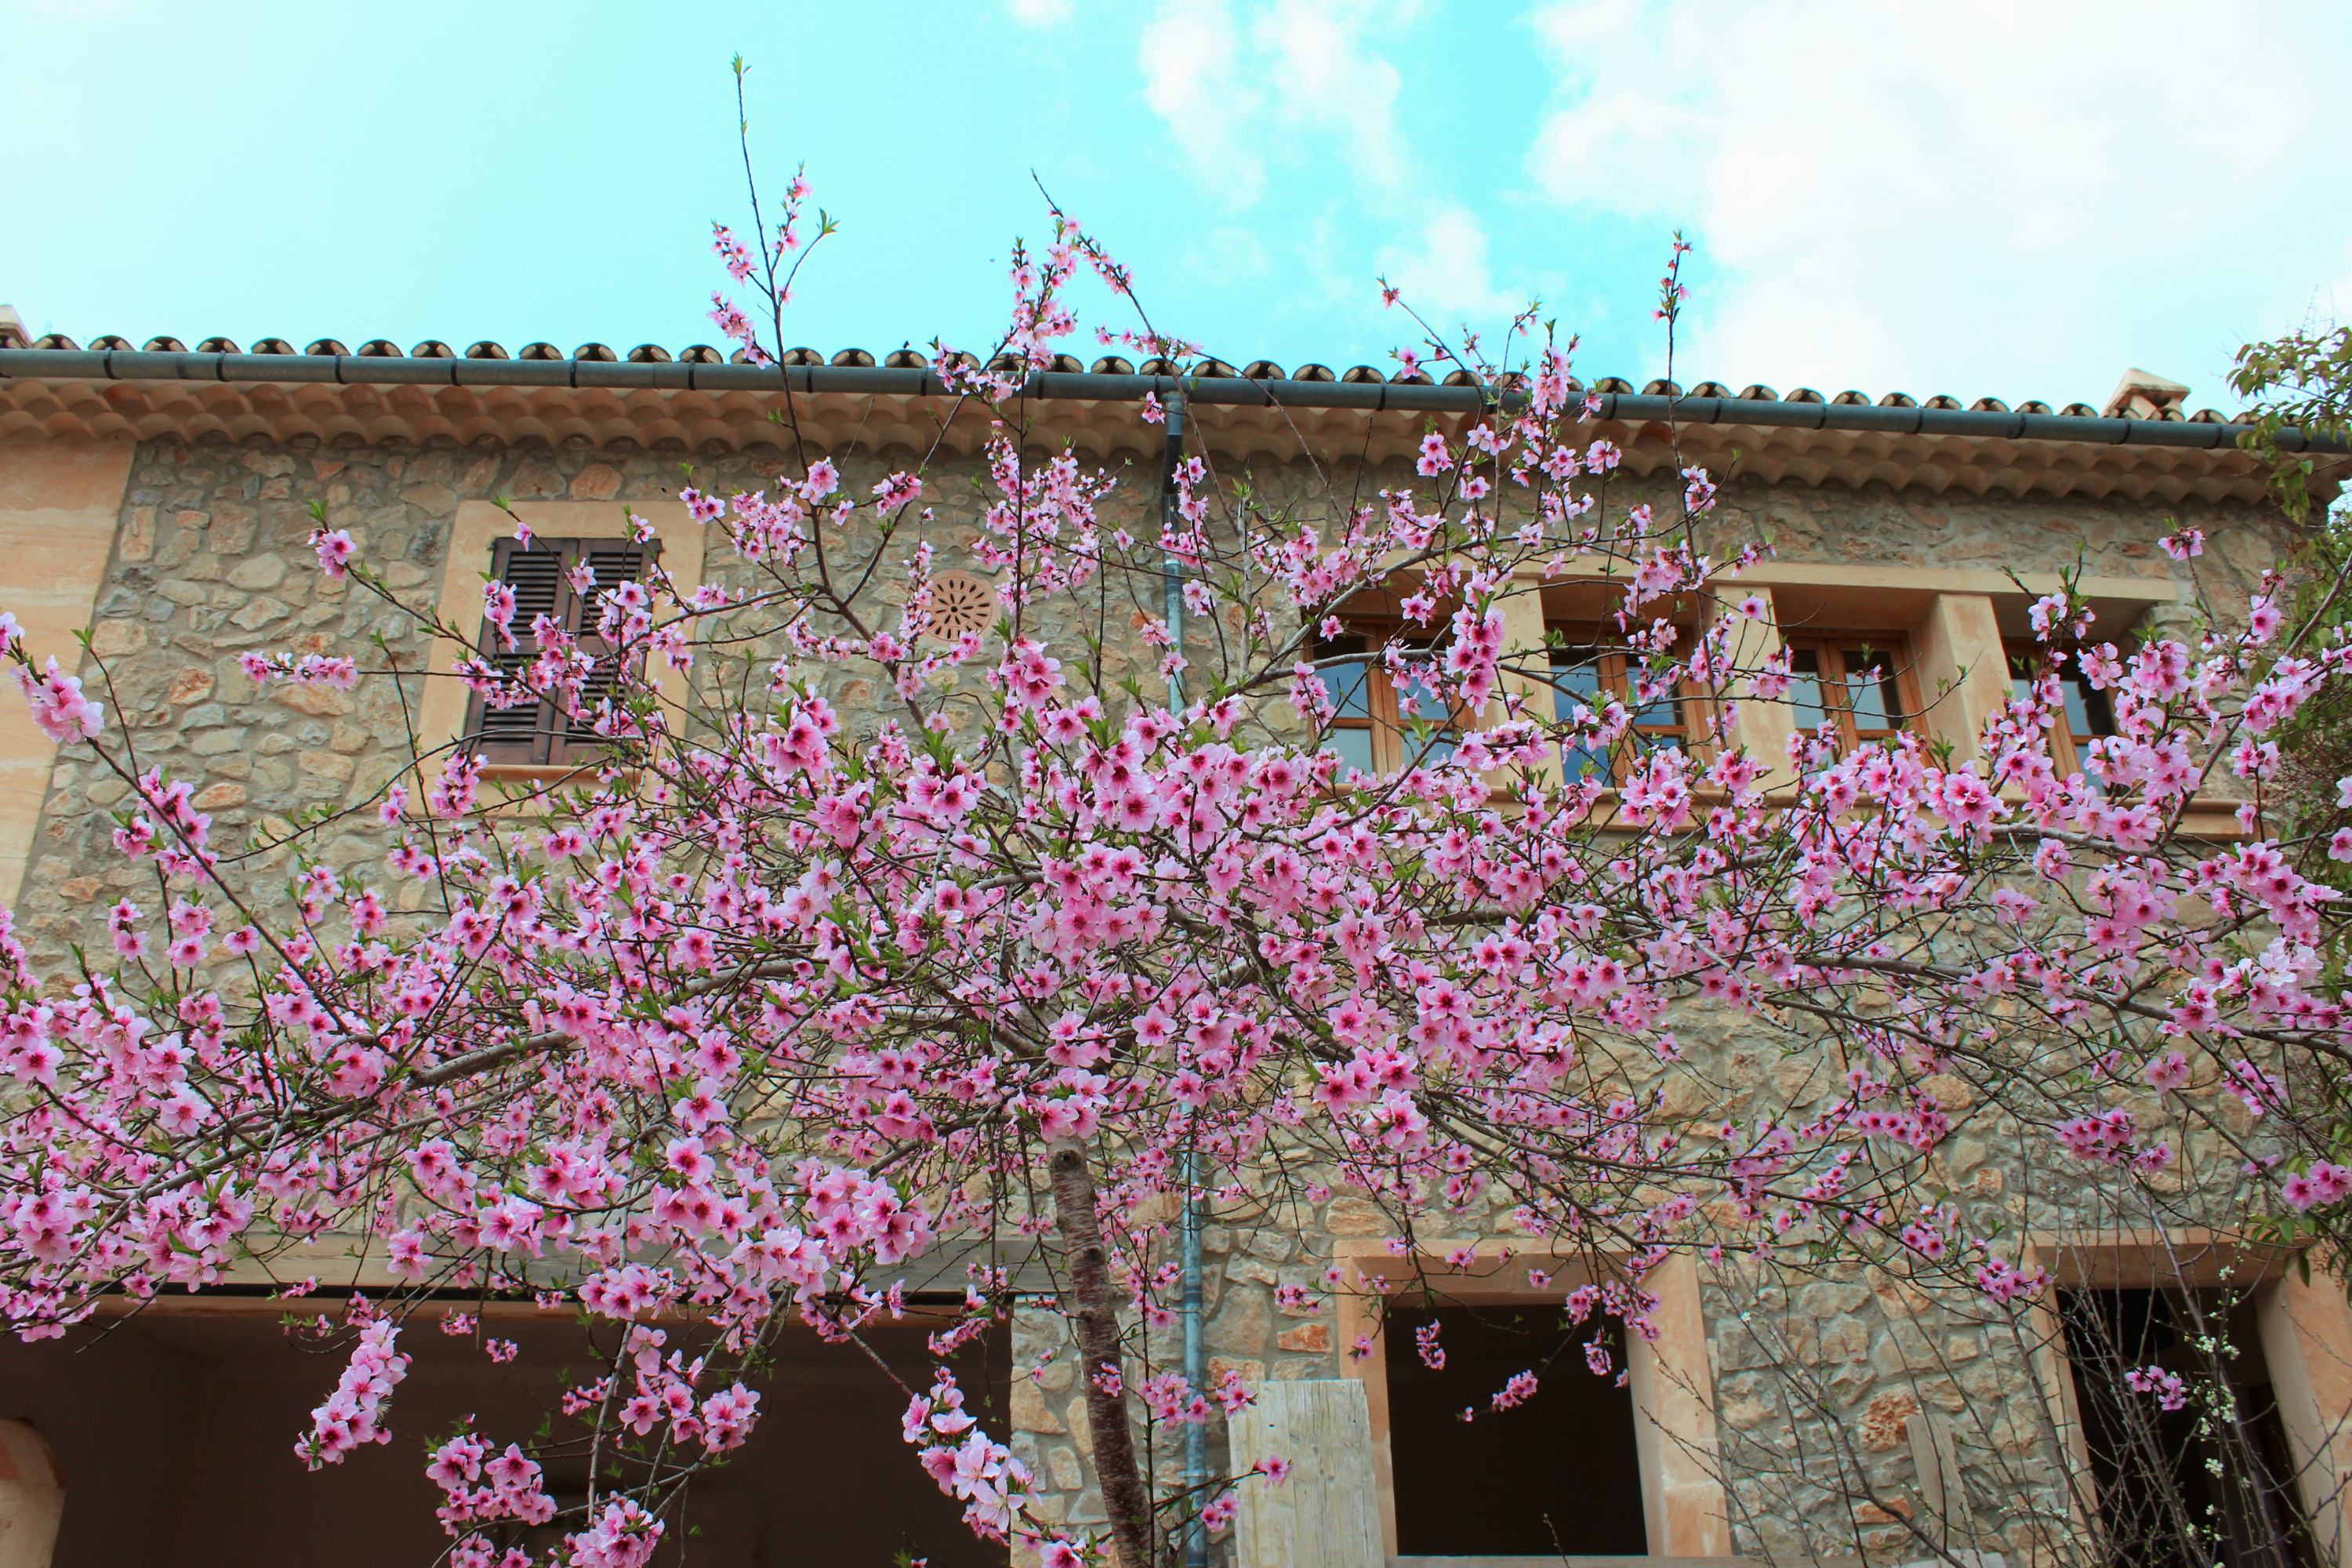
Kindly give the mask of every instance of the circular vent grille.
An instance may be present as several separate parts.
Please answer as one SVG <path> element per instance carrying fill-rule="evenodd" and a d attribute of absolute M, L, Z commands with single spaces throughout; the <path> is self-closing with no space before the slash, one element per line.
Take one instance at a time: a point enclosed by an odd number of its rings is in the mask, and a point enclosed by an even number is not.
<path fill-rule="evenodd" d="M 985 631 L 997 618 L 996 595 L 989 581 L 973 574 L 952 571 L 935 574 L 930 607 L 931 614 L 930 633 L 944 637 L 958 637 L 968 632 Z"/>

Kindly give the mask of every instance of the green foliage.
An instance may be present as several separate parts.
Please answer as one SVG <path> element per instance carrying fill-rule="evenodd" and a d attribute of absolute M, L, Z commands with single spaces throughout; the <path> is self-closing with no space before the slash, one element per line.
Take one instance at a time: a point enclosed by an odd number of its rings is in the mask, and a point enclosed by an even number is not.
<path fill-rule="evenodd" d="M 2318 468 L 2308 453 L 2282 448 L 2280 439 L 2285 430 L 2299 430 L 2306 439 L 2324 438 L 2338 444 L 2352 444 L 2352 328 L 2337 327 L 2323 332 L 2301 331 L 2273 341 L 2245 345 L 2238 353 L 2229 380 L 2232 390 L 2248 401 L 2252 429 L 2241 443 L 2273 464 L 2272 487 L 2284 510 L 2298 524 L 2308 524 Z"/>
<path fill-rule="evenodd" d="M 2305 538 L 2285 565 L 2286 586 L 2281 591 L 2288 628 L 2305 631 L 2285 649 L 2307 658 L 2334 644 L 2352 624 L 2352 514 L 2338 502 L 2314 512 L 2347 466 L 2343 458 L 2314 457 L 2306 448 L 2314 440 L 2352 447 L 2352 327 L 2303 332 L 2241 348 L 2230 380 L 2233 390 L 2248 400 L 2250 430 L 2241 443 L 2270 464 L 2272 489 L 2284 514 L 2305 531 Z M 2352 775 L 2352 689 L 2333 681 L 2322 687 L 2275 735 L 2282 757 L 2273 807 L 2282 836 L 2302 840 L 2296 868 L 2304 876 L 2352 894 L 2352 865 L 2328 859 L 2326 843 L 2334 830 L 2352 824 L 2352 813 L 2337 805 L 2336 780 Z M 2330 970 L 2342 974 L 2347 953 L 2330 952 Z M 2280 444 L 2288 431 L 2299 431 L 2302 437 Z"/>

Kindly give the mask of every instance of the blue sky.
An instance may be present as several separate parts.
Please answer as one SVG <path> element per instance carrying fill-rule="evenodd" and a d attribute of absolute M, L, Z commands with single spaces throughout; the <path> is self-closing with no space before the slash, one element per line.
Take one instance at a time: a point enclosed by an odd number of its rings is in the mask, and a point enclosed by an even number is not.
<path fill-rule="evenodd" d="M 1047 228 L 1033 174 L 1135 268 L 1154 319 L 1233 361 L 1381 363 L 1412 329 L 1378 300 L 1383 272 L 1438 321 L 1496 328 L 1529 296 L 1583 342 L 1585 374 L 1659 374 L 1665 345 L 1648 307 L 1673 229 L 1696 242 L 1680 379 L 2098 401 L 2128 364 L 2191 383 L 2194 403 L 2231 405 L 2220 382 L 2233 347 L 2352 305 L 2352 191 L 2331 106 L 2352 52 L 2352 7 L 2274 5 L 2246 28 L 2207 5 L 1605 4 L 993 0 L 902 5 L 309 4 L 0 0 L 0 144 L 11 149 L 0 228 L 0 292 L 36 333 L 368 339 L 687 344 L 709 340 L 708 223 L 743 211 L 728 57 L 749 58 L 754 149 L 775 186 L 800 163 L 843 228 L 812 263 L 787 335 L 824 350 L 990 338 L 1005 302 L 1008 243 Z"/>

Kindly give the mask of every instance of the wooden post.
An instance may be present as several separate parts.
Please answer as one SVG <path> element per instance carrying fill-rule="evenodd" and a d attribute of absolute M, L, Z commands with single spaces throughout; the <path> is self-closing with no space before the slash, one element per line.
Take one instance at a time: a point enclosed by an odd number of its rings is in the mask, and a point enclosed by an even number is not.
<path fill-rule="evenodd" d="M 29 1425 L 20 1420 L 0 1420 L 0 1568 L 48 1568 L 60 1521 L 65 1493 L 61 1474 L 47 1444 Z"/>
<path fill-rule="evenodd" d="M 1935 1537 L 1937 1547 L 1948 1551 L 1975 1544 L 1972 1516 L 1950 1435 L 1935 1415 L 1917 1410 L 1907 1418 L 1906 1426 L 1922 1504 L 1929 1519 L 1922 1521 Z"/>
<path fill-rule="evenodd" d="M 1229 1421 L 1233 1467 L 1243 1474 L 1265 1458 L 1282 1458 L 1292 1468 L 1280 1487 L 1255 1477 L 1241 1480 L 1234 1568 L 1386 1568 L 1366 1391 L 1358 1379 L 1271 1381 L 1259 1386 L 1255 1402 Z"/>

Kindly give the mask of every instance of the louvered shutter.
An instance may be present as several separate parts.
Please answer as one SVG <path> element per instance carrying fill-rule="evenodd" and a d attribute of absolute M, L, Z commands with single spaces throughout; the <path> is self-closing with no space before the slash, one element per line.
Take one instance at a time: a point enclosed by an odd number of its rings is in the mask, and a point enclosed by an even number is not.
<path fill-rule="evenodd" d="M 602 656 L 611 646 L 593 635 L 605 593 L 641 575 L 652 546 L 617 539 L 539 539 L 525 545 L 514 540 L 499 540 L 493 547 L 492 573 L 515 591 L 517 606 L 512 624 L 517 646 L 502 648 L 495 628 L 484 618 L 478 647 L 484 658 L 503 671 L 520 670 L 536 659 L 538 650 L 528 628 L 541 613 L 581 639 L 584 650 Z M 513 765 L 551 765 L 593 753 L 600 742 L 590 722 L 569 719 L 547 700 L 499 710 L 477 694 L 470 704 L 467 731 L 469 746 L 488 763 Z M 611 694 L 612 672 L 605 668 L 591 678 L 582 695 L 589 711 Z M 593 587 L 584 595 L 572 588 L 571 568 L 584 562 L 594 574 Z"/>
<path fill-rule="evenodd" d="M 579 638 L 583 648 L 602 659 L 609 656 L 613 645 L 594 635 L 608 593 L 622 584 L 640 580 L 652 545 L 619 539 L 575 541 L 573 560 L 585 563 L 594 576 L 587 593 L 573 595 L 568 628 Z M 552 737 L 551 761 L 562 762 L 593 756 L 604 741 L 593 730 L 597 707 L 613 694 L 614 673 L 609 665 L 600 668 L 582 687 L 580 719 L 555 718 L 562 732 Z"/>
<path fill-rule="evenodd" d="M 493 545 L 492 574 L 514 590 L 517 605 L 512 625 L 517 645 L 504 648 L 495 629 L 485 617 L 478 647 L 483 658 L 503 672 L 518 671 L 534 661 L 538 650 L 528 630 L 535 616 L 543 613 L 562 623 L 572 595 L 564 575 L 571 562 L 569 541 L 535 541 L 528 549 L 514 540 L 499 540 Z M 470 703 L 467 733 L 472 749 L 487 762 L 502 764 L 536 764 L 549 762 L 555 718 L 551 703 L 539 702 L 496 709 L 478 693 Z"/>

